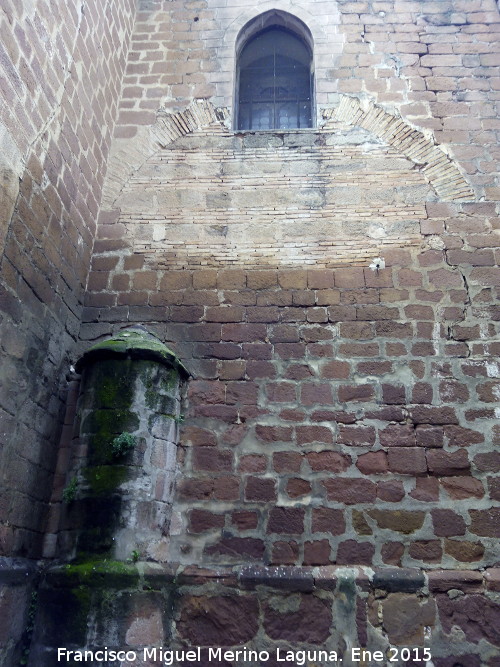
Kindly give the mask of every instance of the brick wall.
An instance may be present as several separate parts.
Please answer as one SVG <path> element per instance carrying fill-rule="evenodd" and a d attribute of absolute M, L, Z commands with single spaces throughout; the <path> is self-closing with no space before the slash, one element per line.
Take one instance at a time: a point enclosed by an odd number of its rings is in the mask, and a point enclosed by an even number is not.
<path fill-rule="evenodd" d="M 0 130 L 2 180 L 8 186 L 3 189 L 0 219 L 0 248 L 2 252 L 2 282 L 0 286 L 0 336 L 3 361 L 0 373 L 0 461 L 2 472 L 2 490 L 0 494 L 0 553 L 38 556 L 54 464 L 61 399 L 59 384 L 69 366 L 68 354 L 78 333 L 83 289 L 86 283 L 101 192 L 134 13 L 133 3 L 73 2 L 51 4 L 43 0 L 21 3 L 5 0 L 0 11 L 0 75 L 1 79 Z"/>

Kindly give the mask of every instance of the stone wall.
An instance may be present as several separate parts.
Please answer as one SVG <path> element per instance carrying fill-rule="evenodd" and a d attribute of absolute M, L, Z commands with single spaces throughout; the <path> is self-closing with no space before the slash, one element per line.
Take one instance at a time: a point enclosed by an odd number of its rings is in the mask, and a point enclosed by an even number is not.
<path fill-rule="evenodd" d="M 55 460 L 62 400 L 59 385 L 69 368 L 69 355 L 78 332 L 83 291 L 86 283 L 101 192 L 134 15 L 134 2 L 82 2 L 50 3 L 40 0 L 20 3 L 5 0 L 0 11 L 0 69 L 2 96 L 0 107 L 0 170 L 2 181 L 0 228 L 2 281 L 0 287 L 0 335 L 3 360 L 0 375 L 0 463 L 2 471 L 2 489 L 0 493 L 0 553 L 39 556 Z"/>
<path fill-rule="evenodd" d="M 176 351 L 195 377 L 189 386 L 178 458 L 178 476 L 169 557 L 191 573 L 169 631 L 184 647 L 206 642 L 201 628 L 226 626 L 233 595 L 243 604 L 252 636 L 226 638 L 233 647 L 249 641 L 262 648 L 280 641 L 343 643 L 332 629 L 340 617 L 335 596 L 322 591 L 321 579 L 357 567 L 357 633 L 348 640 L 377 649 L 388 644 L 432 647 L 435 664 L 497 664 L 499 640 L 497 631 L 473 618 L 498 614 L 495 586 L 480 573 L 497 565 L 500 510 L 497 412 L 498 390 L 498 119 L 498 12 L 493 0 L 454 2 L 279 2 L 274 9 L 297 15 L 321 42 L 321 25 L 332 43 L 328 67 L 321 47 L 317 54 L 317 128 L 302 132 L 239 133 L 232 131 L 235 47 L 241 29 L 255 16 L 235 3 L 208 2 L 193 4 L 142 2 L 104 193 L 81 334 L 82 347 L 135 321 L 144 324 Z M 276 598 L 273 568 L 298 568 L 298 579 L 314 569 L 312 589 L 297 596 L 291 573 L 283 574 L 286 600 Z M 311 613 L 318 618 L 324 613 L 324 637 L 287 636 L 288 628 Z M 234 574 L 249 565 L 258 593 L 240 592 Z M 405 585 L 405 568 L 425 582 L 416 589 Z M 395 567 L 398 584 L 379 585 L 382 577 Z M 346 590 L 329 583 L 343 601 Z"/>

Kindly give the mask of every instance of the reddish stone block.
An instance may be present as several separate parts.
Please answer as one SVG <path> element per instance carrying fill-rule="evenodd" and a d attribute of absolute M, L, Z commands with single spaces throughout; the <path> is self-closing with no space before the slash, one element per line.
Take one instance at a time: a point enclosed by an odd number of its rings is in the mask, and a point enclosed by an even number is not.
<path fill-rule="evenodd" d="M 286 492 L 290 498 L 298 498 L 307 495 L 311 492 L 311 485 L 309 481 L 303 479 L 297 478 L 293 478 L 288 480 L 286 487 Z"/>
<path fill-rule="evenodd" d="M 244 510 L 240 511 L 235 511 L 231 513 L 231 523 L 237 527 L 240 531 L 256 529 L 258 524 L 258 516 L 257 512 L 251 511 L 247 511 Z"/>
<path fill-rule="evenodd" d="M 375 429 L 371 426 L 358 426 L 346 424 L 339 425 L 338 443 L 353 446 L 372 446 L 375 442 Z"/>
<path fill-rule="evenodd" d="M 428 450 L 426 454 L 427 462 L 429 473 L 439 476 L 450 476 L 465 475 L 469 474 L 470 468 L 470 463 L 468 457 L 467 450 L 461 449 L 454 452 L 448 452 L 441 450 Z"/>
<path fill-rule="evenodd" d="M 414 423 L 421 424 L 427 423 L 435 425 L 448 424 L 459 424 L 454 409 L 448 406 L 442 407 L 431 407 L 422 405 L 413 407 L 409 410 L 411 418 Z"/>
<path fill-rule="evenodd" d="M 372 375 L 381 376 L 392 372 L 393 366 L 390 361 L 368 361 L 358 363 L 356 369 L 357 373 L 365 375 Z"/>
<path fill-rule="evenodd" d="M 368 542 L 358 542 L 355 540 L 346 540 L 348 541 L 341 542 L 338 547 L 336 561 L 337 565 L 372 565 L 372 563 L 375 551 L 375 546 Z"/>
<path fill-rule="evenodd" d="M 304 519 L 305 511 L 303 508 L 291 507 L 273 507 L 270 511 L 267 528 L 267 533 L 292 534 L 302 534 L 304 527 Z"/>
<path fill-rule="evenodd" d="M 300 393 L 300 397 L 302 405 L 307 406 L 318 404 L 330 405 L 333 403 L 333 399 L 331 385 L 325 383 L 321 384 L 305 383 L 301 385 Z"/>
<path fill-rule="evenodd" d="M 288 379 L 298 381 L 310 378 L 314 375 L 314 373 L 310 366 L 305 364 L 292 364 L 287 368 L 285 376 Z"/>
<path fill-rule="evenodd" d="M 413 447 L 416 445 L 415 430 L 412 425 L 395 424 L 388 426 L 379 432 L 380 444 L 385 447 Z"/>
<path fill-rule="evenodd" d="M 294 451 L 285 451 L 281 452 L 275 452 L 273 455 L 273 469 L 278 473 L 296 473 L 300 472 L 303 456 L 301 453 Z"/>
<path fill-rule="evenodd" d="M 388 469 L 387 454 L 380 450 L 375 452 L 370 452 L 358 456 L 356 464 L 357 467 L 362 473 L 367 475 L 372 474 L 378 474 L 387 472 Z"/>
<path fill-rule="evenodd" d="M 368 479 L 358 478 L 338 478 L 334 479 L 329 479 L 322 482 L 327 492 L 327 500 L 340 502 L 349 505 L 360 503 L 374 503 L 376 498 L 376 485 Z"/>
<path fill-rule="evenodd" d="M 233 452 L 230 450 L 215 450 L 211 448 L 201 447 L 193 450 L 193 470 L 200 471 L 210 471 L 214 472 L 231 471 L 233 464 Z"/>
<path fill-rule="evenodd" d="M 417 448 L 401 448 L 391 447 L 388 452 L 388 460 L 389 470 L 396 473 L 418 475 L 427 473 L 427 465 L 424 450 Z"/>
<path fill-rule="evenodd" d="M 276 369 L 273 363 L 269 361 L 260 361 L 250 361 L 246 362 L 246 372 L 249 380 L 255 380 L 261 378 L 268 379 L 272 379 L 276 377 Z"/>
<path fill-rule="evenodd" d="M 224 537 L 215 544 L 205 547 L 204 552 L 208 556 L 219 555 L 231 558 L 235 558 L 239 560 L 243 557 L 258 561 L 262 560 L 264 552 L 264 544 L 262 540 L 256 538 L 246 537 Z M 221 639 L 222 643 L 225 640 Z"/>
<path fill-rule="evenodd" d="M 383 403 L 391 405 L 402 405 L 406 403 L 406 394 L 404 385 L 400 385 L 382 384 L 382 399 Z"/>
<path fill-rule="evenodd" d="M 254 307 L 248 307 L 246 310 L 246 315 L 249 322 L 253 322 L 272 323 L 280 321 L 280 310 L 276 307 L 271 307 L 258 306 Z"/>
<path fill-rule="evenodd" d="M 464 476 L 457 477 L 446 477 L 441 480 L 441 484 L 452 500 L 460 500 L 471 497 L 480 498 L 484 497 L 484 488 L 481 481 L 472 477 Z"/>
<path fill-rule="evenodd" d="M 279 343 L 274 345 L 275 351 L 277 356 L 284 360 L 291 359 L 300 359 L 304 358 L 305 354 L 305 344 L 301 343 Z"/>
<path fill-rule="evenodd" d="M 452 510 L 444 509 L 433 509 L 431 513 L 435 536 L 446 537 L 461 535 L 465 535 L 466 527 L 463 517 L 459 515 Z"/>
<path fill-rule="evenodd" d="M 181 440 L 184 446 L 216 446 L 217 442 L 215 434 L 211 431 L 194 426 L 187 426 L 183 428 Z"/>
<path fill-rule="evenodd" d="M 416 427 L 415 435 L 416 437 L 416 445 L 418 446 L 430 448 L 439 448 L 443 446 L 443 428 L 424 424 Z"/>
<path fill-rule="evenodd" d="M 312 532 L 323 532 L 335 535 L 340 535 L 345 532 L 346 526 L 343 511 L 338 509 L 332 509 L 324 507 L 313 508 L 312 513 Z"/>
<path fill-rule="evenodd" d="M 328 308 L 328 317 L 330 322 L 339 322 L 352 321 L 356 320 L 356 308 L 352 306 L 335 305 Z"/>
<path fill-rule="evenodd" d="M 188 531 L 192 533 L 200 533 L 216 529 L 221 529 L 224 525 L 225 517 L 206 510 L 194 509 L 189 512 Z"/>
<path fill-rule="evenodd" d="M 377 483 L 377 497 L 381 500 L 388 502 L 399 502 L 404 498 L 405 494 L 404 488 L 402 482 L 395 480 L 380 482 Z"/>
<path fill-rule="evenodd" d="M 498 403 L 498 398 L 500 394 L 500 382 L 496 381 L 489 381 L 481 384 L 477 385 L 476 390 L 479 400 L 483 402 L 490 403 Z"/>
<path fill-rule="evenodd" d="M 394 338 L 399 339 L 403 338 L 404 339 L 413 337 L 413 332 L 411 323 L 399 323 L 391 321 L 386 321 L 380 320 L 375 323 L 375 332 L 378 337 Z"/>
<path fill-rule="evenodd" d="M 223 596 L 203 597 L 191 595 L 186 595 L 181 599 L 177 629 L 180 637 L 189 642 L 190 646 L 218 646 L 239 645 L 251 640 L 257 632 L 259 611 L 257 599 L 253 595 Z"/>
<path fill-rule="evenodd" d="M 213 479 L 213 495 L 215 499 L 222 501 L 230 501 L 239 500 L 240 495 L 239 490 L 240 478 L 233 476 L 220 476 Z"/>
<path fill-rule="evenodd" d="M 364 344 L 348 343 L 339 344 L 339 353 L 341 356 L 345 356 L 349 358 L 356 357 L 373 357 L 378 356 L 380 351 L 378 343 L 368 343 Z"/>
<path fill-rule="evenodd" d="M 272 326 L 272 330 L 269 336 L 269 341 L 272 343 L 290 343 L 299 342 L 299 332 L 297 327 L 292 325 L 284 324 L 279 325 Z"/>
<path fill-rule="evenodd" d="M 241 382 L 231 381 L 226 383 L 225 403 L 230 405 L 233 404 L 239 404 L 256 406 L 258 398 L 258 387 L 254 383 L 248 382 Z"/>
<path fill-rule="evenodd" d="M 318 541 L 306 542 L 304 544 L 304 554 L 303 565 L 308 566 L 323 565 L 327 565 L 332 562 L 330 558 L 331 554 L 331 548 L 328 539 Z"/>
<path fill-rule="evenodd" d="M 291 442 L 293 438 L 293 430 L 291 427 L 277 426 L 257 425 L 255 429 L 256 433 L 258 439 L 264 442 Z"/>
<path fill-rule="evenodd" d="M 244 455 L 240 457 L 238 465 L 238 472 L 244 473 L 265 472 L 267 465 L 267 459 L 264 455 L 251 454 L 247 455 Z"/>
<path fill-rule="evenodd" d="M 271 564 L 279 565 L 283 565 L 287 564 L 291 565 L 295 564 L 299 556 L 299 545 L 294 541 L 275 541 L 273 545 L 271 560 Z"/>
<path fill-rule="evenodd" d="M 286 607 L 275 608 L 270 601 L 265 601 L 263 605 L 264 619 L 263 624 L 267 635 L 274 640 L 323 645 L 329 636 L 332 619 L 331 605 L 325 600 L 321 600 L 312 594 L 302 594 L 297 611 L 285 611 Z"/>
<path fill-rule="evenodd" d="M 328 379 L 345 379 L 349 378 L 350 372 L 350 363 L 343 361 L 338 361 L 330 361 L 326 363 L 321 366 L 320 377 Z"/>
<path fill-rule="evenodd" d="M 424 562 L 440 562 L 442 557 L 442 551 L 441 542 L 438 540 L 431 540 L 429 541 L 416 541 L 411 544 L 409 550 L 409 555 L 416 560 L 420 560 Z"/>
<path fill-rule="evenodd" d="M 304 411 L 295 409 L 284 409 L 279 414 L 280 419 L 286 421 L 299 422 L 303 422 L 306 418 L 306 414 Z"/>
<path fill-rule="evenodd" d="M 242 322 L 244 315 L 244 309 L 239 306 L 228 306 L 216 306 L 207 308 L 205 314 L 205 320 L 208 322 L 224 323 L 233 322 Z"/>
<path fill-rule="evenodd" d="M 439 391 L 440 399 L 444 402 L 454 403 L 458 402 L 459 403 L 467 401 L 469 397 L 469 392 L 466 385 L 453 380 L 442 380 L 439 385 Z"/>
<path fill-rule="evenodd" d="M 469 563 L 478 561 L 482 559 L 484 554 L 485 548 L 481 542 L 472 542 L 464 540 L 457 540 L 445 539 L 445 553 L 451 556 L 456 560 L 460 562 L 465 562 Z"/>
<path fill-rule="evenodd" d="M 325 443 L 329 444 L 333 443 L 333 436 L 332 432 L 328 427 L 316 425 L 308 425 L 304 426 L 296 426 L 297 444 L 301 445 L 316 442 Z"/>
<path fill-rule="evenodd" d="M 391 593 L 382 603 L 382 611 L 384 622 L 384 627 L 387 633 L 391 645 L 402 646 L 424 646 L 424 630 L 426 626 L 435 626 L 435 604 L 433 600 L 422 601 L 413 594 L 397 593 Z"/>
<path fill-rule="evenodd" d="M 339 325 L 339 333 L 341 338 L 353 340 L 369 340 L 374 338 L 374 328 L 372 323 L 356 321 L 357 322 L 344 322 Z M 359 319 L 359 312 L 358 317 Z"/>
<path fill-rule="evenodd" d="M 409 495 L 415 499 L 424 502 L 433 502 L 439 500 L 439 481 L 435 478 L 422 477 L 416 479 L 416 485 Z"/>
<path fill-rule="evenodd" d="M 230 360 L 225 361 L 223 360 L 218 362 L 217 366 L 218 370 L 218 378 L 221 380 L 241 380 L 245 379 L 246 371 L 246 361 Z"/>
<path fill-rule="evenodd" d="M 306 458 L 311 468 L 315 472 L 325 472 L 325 471 L 338 473 L 343 472 L 350 466 L 351 460 L 349 456 L 328 450 L 317 452 L 310 452 L 306 454 Z"/>
<path fill-rule="evenodd" d="M 177 488 L 177 494 L 180 499 L 187 500 L 203 500 L 211 498 L 214 490 L 214 481 L 212 478 L 190 477 L 186 477 L 178 481 Z"/>
<path fill-rule="evenodd" d="M 487 452 L 489 453 L 480 454 L 476 455 L 473 460 L 474 465 L 479 471 L 486 472 L 500 472 L 500 452 Z"/>
<path fill-rule="evenodd" d="M 267 327 L 263 324 L 229 323 L 231 324 L 223 324 L 221 328 L 221 341 L 240 342 L 248 342 L 253 343 L 259 341 L 265 341 L 267 334 Z"/>
<path fill-rule="evenodd" d="M 471 524 L 469 528 L 470 532 L 476 535 L 487 537 L 500 537 L 500 507 L 495 507 L 485 510 L 468 510 L 471 517 Z"/>
<path fill-rule="evenodd" d="M 277 497 L 276 486 L 276 480 L 272 478 L 252 477 L 253 476 L 247 478 L 245 485 L 245 500 L 249 501 L 264 502 L 276 501 Z"/>
<path fill-rule="evenodd" d="M 404 553 L 404 545 L 399 542 L 385 542 L 381 548 L 381 553 L 382 561 L 386 564 L 401 567 L 401 559 Z"/>
<path fill-rule="evenodd" d="M 440 620 L 444 631 L 448 636 L 454 627 L 458 627 L 464 633 L 466 641 L 477 643 L 482 639 L 487 641 L 496 646 L 500 646 L 500 608 L 497 602 L 489 599 L 482 595 L 466 595 L 452 599 L 445 595 L 437 595 L 437 601 Z"/>
<path fill-rule="evenodd" d="M 338 396 L 340 402 L 345 402 L 361 400 L 366 401 L 373 400 L 374 396 L 374 387 L 366 384 L 364 385 L 340 385 L 338 389 Z"/>

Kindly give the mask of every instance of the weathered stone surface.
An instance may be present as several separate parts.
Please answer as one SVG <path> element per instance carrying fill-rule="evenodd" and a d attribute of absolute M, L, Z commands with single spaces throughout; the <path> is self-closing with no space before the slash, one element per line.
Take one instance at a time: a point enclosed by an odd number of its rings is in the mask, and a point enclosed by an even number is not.
<path fill-rule="evenodd" d="M 440 481 L 442 486 L 446 491 L 452 500 L 459 500 L 472 497 L 479 498 L 483 497 L 485 493 L 483 485 L 480 480 L 470 477 L 465 476 L 461 477 L 452 477 L 444 478 Z"/>
<path fill-rule="evenodd" d="M 402 593 L 391 593 L 382 603 L 383 624 L 388 634 L 389 640 L 392 644 L 400 646 L 405 645 L 424 645 L 424 627 L 434 625 L 436 611 L 434 602 L 430 601 L 422 603 L 416 597 Z"/>
<path fill-rule="evenodd" d="M 459 540 L 445 539 L 445 552 L 460 562 L 475 562 L 481 560 L 484 554 L 485 548 L 481 542 L 473 542 L 465 540 Z"/>
<path fill-rule="evenodd" d="M 374 545 L 369 542 L 359 542 L 355 540 L 347 540 L 340 543 L 338 547 L 336 561 L 338 565 L 369 565 L 372 561 L 375 549 Z"/>
<path fill-rule="evenodd" d="M 379 527 L 407 534 L 411 533 L 418 529 L 422 526 L 425 516 L 424 512 L 401 510 L 375 510 L 368 510 L 368 515 L 374 519 Z"/>
<path fill-rule="evenodd" d="M 296 642 L 305 642 L 313 644 L 320 644 L 327 639 L 332 621 L 332 612 L 331 607 L 328 603 L 310 594 L 306 595 L 297 594 L 280 597 L 274 596 L 263 604 L 264 618 L 263 624 L 267 634 L 271 639 Z"/>
<path fill-rule="evenodd" d="M 500 537 L 500 508 L 495 507 L 488 510 L 468 510 L 471 518 L 470 532 L 480 536 L 489 537 Z"/>
<path fill-rule="evenodd" d="M 344 503 L 349 505 L 360 503 L 374 503 L 376 496 L 376 485 L 368 479 L 356 478 L 337 478 L 322 482 L 327 491 L 328 499 Z"/>
<path fill-rule="evenodd" d="M 452 510 L 440 509 L 436 509 L 431 511 L 432 520 L 435 534 L 438 536 L 447 537 L 458 535 L 464 535 L 466 531 L 466 526 L 463 517 Z"/>
<path fill-rule="evenodd" d="M 445 633 L 450 634 L 454 625 L 460 628 L 464 633 L 467 640 L 477 644 L 483 637 L 495 646 L 500 646 L 500 607 L 497 602 L 478 595 L 467 595 L 453 599 L 445 595 L 439 595 L 436 597 L 440 621 Z"/>
<path fill-rule="evenodd" d="M 177 626 L 180 636 L 194 646 L 224 646 L 239 645 L 251 640 L 255 636 L 258 626 L 258 602 L 252 595 L 232 596 L 199 597 L 187 595 L 181 601 L 180 616 Z"/>

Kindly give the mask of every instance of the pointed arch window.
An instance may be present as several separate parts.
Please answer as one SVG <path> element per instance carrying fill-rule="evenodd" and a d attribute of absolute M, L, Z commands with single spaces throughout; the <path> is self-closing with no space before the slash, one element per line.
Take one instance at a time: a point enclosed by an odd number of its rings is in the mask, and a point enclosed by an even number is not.
<path fill-rule="evenodd" d="M 237 129 L 245 130 L 295 129 L 312 127 L 313 105 L 312 53 L 308 44 L 295 33 L 279 25 L 275 25 L 260 31 L 249 39 L 241 50 L 238 61 L 237 78 L 238 85 L 237 98 Z"/>

